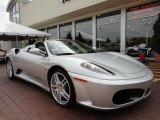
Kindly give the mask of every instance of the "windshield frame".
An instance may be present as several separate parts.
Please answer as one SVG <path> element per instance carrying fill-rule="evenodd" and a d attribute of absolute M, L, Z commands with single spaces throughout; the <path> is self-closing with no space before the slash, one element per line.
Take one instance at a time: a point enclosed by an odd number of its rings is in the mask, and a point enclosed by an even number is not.
<path fill-rule="evenodd" d="M 53 55 L 59 56 L 60 55 L 69 55 L 82 54 L 96 53 L 98 52 L 91 47 L 89 46 L 88 45 L 76 40 L 64 39 L 55 39 L 57 40 L 48 40 L 47 39 L 46 44 L 50 53 Z M 70 48 L 71 50 L 71 48 L 64 43 L 63 42 L 71 41 L 72 42 L 75 44 L 80 45 L 80 46 L 86 48 L 84 47 L 88 48 L 86 50 L 88 49 L 88 53 L 87 51 L 83 53 L 77 53 L 75 50 L 72 54 L 72 52 L 68 52 L 59 54 L 54 53 L 51 49 L 49 43 L 49 42 L 53 42 L 54 41 L 54 42 L 58 41 L 62 41 L 63 44 L 67 46 L 66 47 Z"/>

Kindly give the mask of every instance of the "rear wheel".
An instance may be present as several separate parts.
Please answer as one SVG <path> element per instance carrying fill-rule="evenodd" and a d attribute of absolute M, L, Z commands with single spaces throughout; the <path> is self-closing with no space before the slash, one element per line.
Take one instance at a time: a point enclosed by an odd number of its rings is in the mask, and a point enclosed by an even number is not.
<path fill-rule="evenodd" d="M 6 64 L 7 74 L 10 79 L 14 79 L 14 73 L 12 63 L 10 59 L 9 58 L 6 62 Z"/>
<path fill-rule="evenodd" d="M 64 70 L 58 69 L 59 70 L 55 70 L 52 74 L 50 80 L 50 86 L 51 92 L 53 97 L 56 102 L 57 103 L 61 106 L 65 107 L 69 107 L 73 105 L 74 103 L 75 105 L 75 93 L 74 89 L 73 84 L 69 76 Z"/>

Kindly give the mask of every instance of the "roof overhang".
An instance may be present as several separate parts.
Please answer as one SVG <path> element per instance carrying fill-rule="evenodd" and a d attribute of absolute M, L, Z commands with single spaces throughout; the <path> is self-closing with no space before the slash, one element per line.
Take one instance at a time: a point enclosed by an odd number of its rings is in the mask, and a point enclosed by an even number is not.
<path fill-rule="evenodd" d="M 63 22 L 69 20 L 71 20 L 79 18 L 81 16 L 88 16 L 88 15 L 92 16 L 94 14 L 98 14 L 100 12 L 106 11 L 108 10 L 113 11 L 113 9 L 116 10 L 120 10 L 120 8 L 123 8 L 132 4 L 133 6 L 133 4 L 137 5 L 136 4 L 148 2 L 148 0 L 121 0 L 123 1 L 115 0 L 106 0 L 105 2 L 99 3 L 85 8 L 81 9 L 68 13 L 64 15 L 56 16 L 53 18 L 48 19 L 44 21 L 30 25 L 27 25 L 33 28 L 40 28 L 55 24 Z"/>

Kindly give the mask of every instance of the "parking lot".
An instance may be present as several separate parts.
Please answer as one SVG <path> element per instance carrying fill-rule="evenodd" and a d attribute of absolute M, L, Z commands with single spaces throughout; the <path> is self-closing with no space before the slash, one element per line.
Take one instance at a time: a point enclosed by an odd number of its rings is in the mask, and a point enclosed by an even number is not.
<path fill-rule="evenodd" d="M 107 120 L 160 120 L 160 64 L 156 64 L 150 63 L 147 65 L 153 70 L 154 74 L 154 79 L 152 93 L 148 98 L 134 105 L 122 109 L 111 111 L 97 111 L 93 110 L 77 105 L 70 109 L 66 109 L 58 106 L 54 101 L 49 93 L 38 87 L 22 80 L 21 79 L 9 80 L 6 74 L 5 65 L 6 64 L 1 63 L 0 66 L 0 120 Z"/>

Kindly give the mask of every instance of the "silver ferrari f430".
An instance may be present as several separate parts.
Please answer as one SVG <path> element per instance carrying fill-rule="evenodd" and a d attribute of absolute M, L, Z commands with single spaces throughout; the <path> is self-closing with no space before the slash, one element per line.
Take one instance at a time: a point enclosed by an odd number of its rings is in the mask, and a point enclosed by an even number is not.
<path fill-rule="evenodd" d="M 105 110 L 109 110 L 116 109 L 128 106 L 138 102 L 150 95 L 153 77 L 151 70 L 137 60 L 126 55 L 114 52 L 97 52 L 90 47 L 80 42 L 71 40 L 47 40 L 43 42 L 37 42 L 22 49 L 14 48 L 9 51 L 6 57 L 6 66 L 8 77 L 12 79 L 16 77 L 23 79 L 36 85 L 46 90 L 51 93 L 53 97 L 57 104 L 64 107 L 68 107 L 73 105 L 76 103 L 89 107 L 96 109 Z"/>

